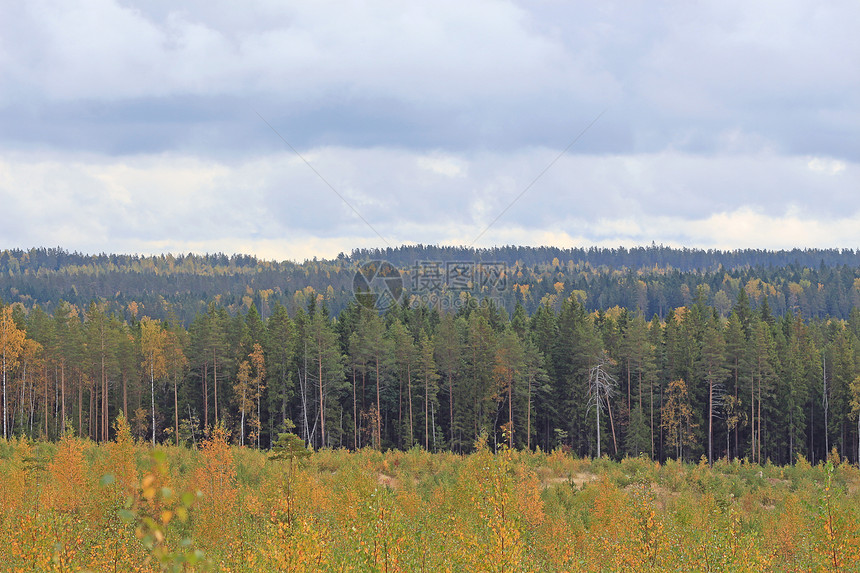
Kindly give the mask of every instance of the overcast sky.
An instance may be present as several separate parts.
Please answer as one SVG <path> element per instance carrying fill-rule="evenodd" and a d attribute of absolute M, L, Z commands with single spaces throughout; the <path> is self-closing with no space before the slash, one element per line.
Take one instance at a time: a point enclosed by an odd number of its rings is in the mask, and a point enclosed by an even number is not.
<path fill-rule="evenodd" d="M 241 252 L 277 259 L 332 257 L 357 247 L 383 247 L 403 244 L 605 246 L 662 244 L 706 248 L 860 247 L 860 4 L 854 0 L 812 1 L 618 2 L 504 1 L 363 2 L 32 0 L 0 2 L 0 248 L 58 246 L 88 253 Z"/>

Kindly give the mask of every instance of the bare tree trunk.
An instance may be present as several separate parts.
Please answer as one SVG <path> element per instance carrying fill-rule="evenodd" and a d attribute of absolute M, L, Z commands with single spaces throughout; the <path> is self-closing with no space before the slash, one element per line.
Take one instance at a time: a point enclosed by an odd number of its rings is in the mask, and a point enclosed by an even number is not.
<path fill-rule="evenodd" d="M 739 368 L 738 359 L 736 356 L 735 361 L 735 404 L 738 408 L 740 403 L 738 398 L 739 374 Z M 735 456 L 739 455 L 739 424 L 735 424 L 734 432 L 735 442 Z M 728 457 L 731 459 L 731 456 Z"/>
<path fill-rule="evenodd" d="M 79 378 L 78 391 L 77 393 L 78 397 L 78 412 L 79 416 L 78 421 L 78 436 L 83 438 L 82 427 L 82 398 L 83 388 L 82 379 Z M 92 390 L 90 393 L 90 401 L 92 404 Z"/>
<path fill-rule="evenodd" d="M 151 382 L 151 403 L 152 425 L 152 443 L 154 448 L 156 442 L 156 423 L 155 416 L 154 393 L 154 368 L 152 363 L 154 359 L 150 358 Z"/>
<path fill-rule="evenodd" d="M 209 425 L 208 418 L 209 414 L 208 399 L 208 362 L 204 362 L 203 378 L 202 381 L 204 400 L 204 428 L 208 429 Z"/>
<path fill-rule="evenodd" d="M 825 449 L 824 458 L 826 458 L 829 454 L 830 447 L 829 446 L 829 438 L 828 415 L 829 406 L 827 389 L 826 366 L 826 355 L 823 355 L 823 394 L 824 416 Z"/>
<path fill-rule="evenodd" d="M 377 354 L 375 359 L 376 369 L 376 435 L 377 447 L 381 449 L 381 411 L 380 388 L 380 383 L 379 374 L 380 370 L 379 355 Z"/>
<path fill-rule="evenodd" d="M 7 367 L 6 352 L 4 347 L 2 358 L 2 371 L 3 401 L 3 436 L 4 440 L 8 439 L 7 424 L 7 383 L 6 385 L 7 377 Z"/>
<path fill-rule="evenodd" d="M 245 430 L 244 426 L 245 420 L 245 404 L 246 392 L 243 387 L 242 398 L 241 420 L 240 425 L 240 445 L 244 446 L 244 442 Z"/>
<path fill-rule="evenodd" d="M 357 420 L 358 416 L 357 410 L 356 387 L 356 369 L 357 368 L 353 367 L 353 405 L 354 439 L 354 449 L 358 450 L 358 424 Z"/>
<path fill-rule="evenodd" d="M 178 407 L 178 392 L 176 374 L 174 371 L 174 398 L 175 420 L 175 438 L 177 447 L 179 444 L 179 430 Z"/>
<path fill-rule="evenodd" d="M 653 381 L 649 379 L 649 391 L 650 427 L 650 432 L 651 440 L 650 438 L 651 452 L 651 459 L 654 460 L 655 456 L 655 446 L 654 425 L 653 392 Z"/>
<path fill-rule="evenodd" d="M 631 380 L 630 363 L 630 359 L 628 355 L 626 362 L 627 368 L 628 396 L 627 404 L 628 420 L 629 424 L 629 416 L 631 409 Z"/>
<path fill-rule="evenodd" d="M 60 429 L 61 427 L 61 434 L 64 435 L 66 430 L 66 417 L 65 388 L 64 367 L 64 363 L 61 363 L 61 418 Z"/>
<path fill-rule="evenodd" d="M 325 433 L 324 402 L 323 374 L 322 369 L 322 346 L 321 341 L 319 341 L 318 368 L 320 400 L 320 416 L 321 438 L 321 447 L 326 447 Z"/>
<path fill-rule="evenodd" d="M 755 378 L 754 375 L 751 379 L 751 415 L 750 419 L 751 435 L 751 458 L 754 462 L 756 459 L 756 439 L 755 396 Z"/>
<path fill-rule="evenodd" d="M 609 415 L 610 423 L 612 434 L 614 450 L 617 457 L 618 451 L 616 435 L 614 427 L 614 423 L 612 415 L 611 406 L 608 395 L 606 400 L 607 404 L 607 408 Z"/>
<path fill-rule="evenodd" d="M 49 436 L 49 404 L 48 381 L 48 369 L 46 364 L 43 372 L 44 374 L 45 393 L 44 408 L 45 438 L 47 440 Z"/>
<path fill-rule="evenodd" d="M 217 381 L 217 358 L 214 347 L 213 350 L 213 359 L 214 381 L 213 380 L 214 388 L 214 408 L 215 406 L 214 419 L 216 425 L 218 422 L 218 404 Z"/>
<path fill-rule="evenodd" d="M 407 388 L 407 397 L 409 404 L 409 426 L 410 430 L 409 439 L 409 445 L 411 448 L 414 442 L 413 408 L 411 390 L 411 369 L 409 365 L 407 365 L 407 376 L 406 380 Z"/>
<path fill-rule="evenodd" d="M 450 438 L 450 442 L 449 446 L 453 451 L 454 439 L 454 422 L 453 381 L 453 377 L 449 371 L 448 376 L 449 402 L 450 409 L 449 428 Z"/>
<path fill-rule="evenodd" d="M 512 405 L 512 397 L 513 375 L 509 373 L 508 388 L 509 417 L 508 423 L 509 425 L 509 434 L 508 438 L 509 444 L 509 448 L 513 449 L 513 428 Z"/>
<path fill-rule="evenodd" d="M 304 377 L 302 377 L 302 372 L 299 373 L 299 378 L 302 394 L 303 419 L 305 431 L 305 439 L 310 445 L 310 430 L 308 420 L 307 406 L 308 394 L 308 383 L 307 374 L 308 372 L 307 343 L 305 339 L 304 346 L 303 364 L 304 366 L 303 371 Z"/>
<path fill-rule="evenodd" d="M 708 425 L 708 455 L 709 465 L 713 466 L 713 447 L 712 443 L 713 439 L 713 384 L 711 372 L 709 371 L 708 375 L 709 381 L 709 402 Z"/>
<path fill-rule="evenodd" d="M 425 388 L 424 397 L 425 439 L 425 449 L 429 451 L 429 430 L 428 426 L 429 404 L 429 378 L 425 373 Z M 434 427 L 434 433 L 435 431 L 435 425 Z"/>
<path fill-rule="evenodd" d="M 103 441 L 107 441 L 109 438 L 108 415 L 108 384 L 106 376 L 105 357 L 105 350 L 104 333 L 102 330 L 101 337 L 101 375 L 102 397 L 102 401 L 101 432 L 101 437 Z"/>
<path fill-rule="evenodd" d="M 598 401 L 596 409 L 597 416 L 596 420 L 597 438 L 597 459 L 601 458 L 601 453 L 600 430 L 600 412 L 601 408 L 599 395 L 598 397 Z"/>
<path fill-rule="evenodd" d="M 762 432 L 761 423 L 761 396 L 762 388 L 761 390 L 762 383 L 761 376 L 759 376 L 758 387 L 758 425 L 757 438 L 758 442 L 757 449 L 758 463 L 761 463 L 762 452 L 761 451 L 761 436 Z"/>
<path fill-rule="evenodd" d="M 531 410 L 532 376 L 529 376 L 528 381 L 527 411 L 526 435 L 527 437 L 527 449 L 530 450 L 530 444 L 531 422 Z"/>

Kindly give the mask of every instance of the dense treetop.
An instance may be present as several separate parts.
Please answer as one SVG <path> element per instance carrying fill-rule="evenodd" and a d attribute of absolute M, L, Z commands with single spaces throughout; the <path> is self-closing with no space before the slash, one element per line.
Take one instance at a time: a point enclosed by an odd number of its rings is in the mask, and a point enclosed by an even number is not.
<path fill-rule="evenodd" d="M 594 311 L 617 306 L 665 318 L 667 310 L 688 304 L 699 286 L 706 286 L 705 299 L 724 314 L 743 288 L 756 307 L 766 296 L 771 310 L 777 317 L 790 310 L 807 318 L 846 317 L 857 303 L 860 284 L 860 251 L 848 249 L 797 249 L 786 251 L 747 250 L 728 251 L 677 249 L 655 245 L 630 249 L 502 247 L 487 249 L 417 245 L 375 250 L 357 250 L 332 260 L 312 260 L 301 263 L 268 261 L 245 255 L 86 255 L 58 249 L 7 250 L 0 252 L 0 300 L 29 308 L 38 305 L 50 313 L 61 300 L 84 309 L 92 300 L 106 305 L 107 310 L 130 319 L 130 309 L 165 320 L 169 312 L 186 326 L 214 300 L 234 314 L 255 304 L 265 318 L 276 301 L 293 313 L 306 305 L 311 292 L 324 294 L 330 312 L 340 313 L 353 297 L 353 280 L 358 265 L 369 260 L 387 260 L 401 270 L 408 297 L 416 294 L 410 280 L 417 263 L 432 261 L 444 264 L 454 261 L 501 263 L 505 270 L 505 289 L 490 293 L 474 289 L 470 293 L 479 297 L 492 295 L 510 314 L 518 302 L 531 314 L 542 304 L 577 293 L 587 310 Z"/>

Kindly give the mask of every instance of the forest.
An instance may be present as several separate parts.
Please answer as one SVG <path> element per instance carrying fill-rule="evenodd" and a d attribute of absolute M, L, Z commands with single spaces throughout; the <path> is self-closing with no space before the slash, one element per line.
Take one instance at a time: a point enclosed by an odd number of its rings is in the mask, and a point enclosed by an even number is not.
<path fill-rule="evenodd" d="M 215 301 L 234 315 L 254 304 L 263 317 L 269 317 L 273 303 L 281 303 L 292 316 L 299 307 L 306 308 L 309 292 L 324 294 L 329 311 L 338 315 L 353 299 L 353 279 L 358 265 L 371 260 L 389 261 L 404 274 L 404 286 L 411 287 L 417 266 L 426 261 L 448 264 L 455 261 L 504 265 L 506 286 L 492 293 L 495 302 L 510 314 L 519 302 L 531 315 L 547 300 L 576 292 L 588 311 L 604 310 L 617 306 L 664 319 L 669 309 L 689 305 L 699 286 L 707 287 L 706 300 L 725 315 L 743 287 L 755 304 L 766 295 L 773 313 L 779 317 L 789 310 L 807 319 L 832 317 L 847 319 L 852 308 L 860 303 L 856 280 L 860 279 L 860 251 L 831 249 L 708 251 L 658 246 L 610 249 L 574 249 L 515 247 L 484 249 L 416 245 L 376 250 L 358 249 L 330 260 L 270 261 L 247 255 L 86 255 L 58 249 L 0 250 L 0 300 L 30 308 L 37 305 L 50 314 L 62 300 L 84 311 L 95 300 L 107 311 L 130 321 L 133 307 L 153 318 L 178 320 L 187 327 L 198 314 L 206 312 L 209 301 Z M 480 299 L 489 294 L 474 287 L 468 291 Z"/>
<path fill-rule="evenodd" d="M 224 425 L 234 444 L 269 449 L 280 433 L 293 429 L 311 448 L 360 448 L 470 452 L 482 434 L 493 447 L 549 451 L 560 447 L 580 456 L 645 456 L 654 460 L 745 459 L 760 463 L 792 464 L 800 454 L 815 464 L 833 451 L 855 463 L 858 458 L 860 419 L 860 280 L 852 252 L 800 252 L 794 259 L 819 259 L 818 266 L 761 266 L 768 253 L 693 253 L 719 270 L 593 266 L 588 260 L 508 265 L 504 296 L 483 296 L 479 290 L 441 293 L 459 304 L 430 306 L 410 295 L 381 313 L 358 303 L 348 285 L 332 286 L 333 279 L 356 271 L 347 258 L 301 265 L 262 262 L 250 257 L 87 257 L 49 250 L 4 253 L 5 280 L 32 281 L 42 290 L 54 281 L 105 286 L 113 273 L 128 283 L 186 280 L 183 301 L 162 297 L 139 302 L 120 297 L 65 300 L 62 289 L 30 299 L 14 288 L 0 311 L 0 351 L 2 355 L 3 437 L 59 439 L 71 432 L 98 442 L 114 439 L 113 421 L 124 412 L 134 437 L 148 442 L 197 445 L 209 427 Z M 332 280 L 259 291 L 250 284 L 266 268 Z M 651 266 L 654 256 L 683 261 L 684 254 L 655 248 L 638 253 L 638 263 Z M 208 296 L 220 279 L 242 294 Z M 728 270 L 722 266 L 734 260 L 744 266 Z"/>

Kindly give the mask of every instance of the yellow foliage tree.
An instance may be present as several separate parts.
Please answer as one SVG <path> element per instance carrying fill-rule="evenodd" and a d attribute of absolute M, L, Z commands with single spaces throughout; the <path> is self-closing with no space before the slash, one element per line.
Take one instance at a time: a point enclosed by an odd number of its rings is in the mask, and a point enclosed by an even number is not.
<path fill-rule="evenodd" d="M 668 390 L 668 399 L 663 408 L 662 425 L 667 431 L 667 445 L 676 449 L 676 458 L 681 459 L 683 455 L 684 447 L 691 446 L 696 442 L 693 432 L 692 413 L 686 384 L 684 380 L 680 379 L 670 382 Z"/>
<path fill-rule="evenodd" d="M 166 357 L 167 335 L 159 321 L 144 316 L 141 322 L 141 347 L 143 358 L 142 366 L 149 376 L 151 384 L 152 445 L 155 446 L 156 436 L 155 401 L 154 397 L 155 391 L 155 380 L 163 378 L 167 372 Z"/>
<path fill-rule="evenodd" d="M 3 438 L 8 440 L 8 407 L 7 384 L 7 373 L 15 365 L 22 350 L 25 337 L 24 331 L 18 328 L 13 319 L 11 306 L 5 306 L 0 311 L 0 368 L 2 372 L 3 428 Z"/>

